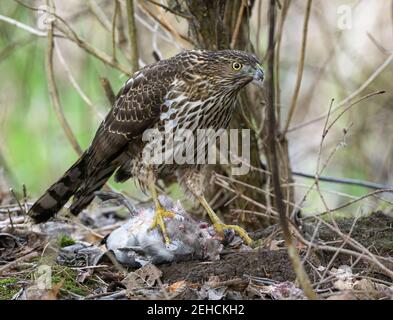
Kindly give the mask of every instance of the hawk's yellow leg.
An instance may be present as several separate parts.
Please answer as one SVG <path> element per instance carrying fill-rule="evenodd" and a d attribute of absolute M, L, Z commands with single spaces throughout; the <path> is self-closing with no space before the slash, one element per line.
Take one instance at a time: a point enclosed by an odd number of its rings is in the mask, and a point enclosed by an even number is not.
<path fill-rule="evenodd" d="M 148 180 L 148 187 L 152 197 L 155 204 L 155 216 L 152 224 L 149 229 L 150 231 L 158 226 L 159 226 L 163 235 L 165 242 L 165 243 L 169 244 L 170 240 L 168 236 L 164 222 L 164 217 L 172 218 L 174 217 L 174 213 L 170 211 L 166 211 L 161 205 L 159 201 L 154 181 L 155 180 L 151 178 L 149 179 Z"/>
<path fill-rule="evenodd" d="M 224 235 L 224 231 L 225 229 L 229 229 L 233 230 L 244 240 L 247 245 L 250 245 L 253 241 L 248 235 L 246 231 L 242 228 L 240 226 L 234 225 L 228 225 L 223 223 L 215 213 L 206 200 L 204 196 L 198 196 L 197 198 L 203 207 L 204 207 L 208 214 L 210 218 L 217 233 L 223 236 Z"/>

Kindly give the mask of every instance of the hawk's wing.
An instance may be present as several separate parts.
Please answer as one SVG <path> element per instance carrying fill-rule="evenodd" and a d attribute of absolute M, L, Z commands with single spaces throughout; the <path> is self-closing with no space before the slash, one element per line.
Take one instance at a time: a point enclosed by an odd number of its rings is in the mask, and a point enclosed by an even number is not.
<path fill-rule="evenodd" d="M 133 77 L 128 80 L 116 97 L 114 105 L 100 126 L 91 145 L 90 150 L 91 157 L 90 162 L 91 169 L 96 167 L 105 162 L 110 162 L 118 156 L 132 139 L 138 137 L 147 129 L 152 127 L 159 119 L 161 108 L 164 102 L 165 97 L 169 91 L 177 73 L 178 65 L 168 63 L 168 61 L 162 61 L 147 67 L 135 73 Z"/>

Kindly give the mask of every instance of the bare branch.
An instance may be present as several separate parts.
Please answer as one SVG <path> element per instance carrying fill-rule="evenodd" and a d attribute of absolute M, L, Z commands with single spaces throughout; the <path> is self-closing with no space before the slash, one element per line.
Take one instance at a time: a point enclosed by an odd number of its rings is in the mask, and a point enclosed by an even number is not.
<path fill-rule="evenodd" d="M 306 49 L 307 38 L 308 28 L 308 24 L 311 10 L 312 0 L 308 0 L 306 10 L 303 26 L 303 34 L 302 38 L 301 51 L 298 65 L 296 82 L 293 96 L 292 97 L 291 103 L 288 116 L 286 122 L 283 133 L 283 136 L 285 136 L 288 130 L 291 121 L 295 111 L 299 93 L 303 74 L 305 57 Z"/>
<path fill-rule="evenodd" d="M 127 15 L 128 29 L 129 38 L 130 52 L 131 72 L 134 73 L 139 69 L 138 56 L 138 48 L 136 30 L 135 22 L 134 9 L 134 1 L 132 0 L 126 0 Z"/>

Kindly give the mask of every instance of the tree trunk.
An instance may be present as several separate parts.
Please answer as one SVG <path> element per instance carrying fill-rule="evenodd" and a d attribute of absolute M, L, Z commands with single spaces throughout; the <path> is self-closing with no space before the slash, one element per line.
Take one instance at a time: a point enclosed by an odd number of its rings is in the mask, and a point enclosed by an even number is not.
<path fill-rule="evenodd" d="M 187 0 L 182 3 L 183 9 L 192 17 L 189 21 L 189 31 L 194 41 L 199 48 L 213 50 L 228 49 L 234 44 L 233 49 L 255 52 L 249 38 L 249 20 L 255 1 L 234 0 L 230 1 L 220 0 L 213 1 L 209 0 Z M 270 168 L 270 156 L 265 143 L 266 131 L 266 121 L 264 115 L 265 107 L 264 96 L 260 89 L 249 86 L 240 96 L 239 106 L 232 120 L 231 127 L 239 129 L 250 129 L 251 135 L 251 147 L 250 154 L 252 170 L 246 175 L 232 177 L 237 180 L 263 190 L 268 177 L 262 172 L 267 169 L 262 162 L 264 158 Z M 234 201 L 230 202 L 229 206 L 223 206 L 226 201 L 222 201 L 217 204 L 211 204 L 224 213 L 228 213 L 230 209 L 241 209 L 262 212 L 261 207 L 253 204 L 237 196 Z M 289 160 L 287 142 L 283 139 L 279 144 L 280 166 L 283 182 L 291 182 L 292 178 Z M 239 194 L 243 194 L 269 208 L 268 203 L 273 203 L 270 198 L 254 188 L 249 187 L 235 183 L 233 186 L 238 190 Z M 239 217 L 244 224 L 256 228 L 269 223 L 271 219 L 261 218 L 256 215 L 243 213 Z M 292 188 L 285 187 L 284 191 L 285 199 L 292 202 L 293 198 Z M 230 199 L 236 195 L 226 190 L 227 196 L 219 199 Z M 209 199 L 213 199 L 212 195 L 216 194 L 221 187 L 217 186 L 211 192 Z M 220 173 L 226 172 L 222 166 L 214 169 Z M 267 189 L 270 193 L 270 185 Z"/>

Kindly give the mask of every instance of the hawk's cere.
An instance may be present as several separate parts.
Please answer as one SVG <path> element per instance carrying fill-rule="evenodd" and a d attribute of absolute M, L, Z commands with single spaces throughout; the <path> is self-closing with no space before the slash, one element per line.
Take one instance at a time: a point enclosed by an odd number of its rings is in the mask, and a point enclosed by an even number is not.
<path fill-rule="evenodd" d="M 222 234 L 225 229 L 234 229 L 247 243 L 252 241 L 240 226 L 223 224 L 210 207 L 203 195 L 203 176 L 200 172 L 200 165 L 181 164 L 166 164 L 148 165 L 142 161 L 142 152 L 145 145 L 142 136 L 145 130 L 156 128 L 160 130 L 167 127 L 170 121 L 172 131 L 188 129 L 195 133 L 197 129 L 212 129 L 217 130 L 227 127 L 234 111 L 237 94 L 246 85 L 254 80 L 263 81 L 264 73 L 256 56 L 240 51 L 230 50 L 215 51 L 193 50 L 181 53 L 169 59 L 160 61 L 147 66 L 134 74 L 125 84 L 116 97 L 113 107 L 99 127 L 90 146 L 73 166 L 54 184 L 46 192 L 32 207 L 29 213 L 36 222 L 44 222 L 56 214 L 72 196 L 74 196 L 70 211 L 76 215 L 92 202 L 95 196 L 95 192 L 101 188 L 111 176 L 115 172 L 115 180 L 122 182 L 132 177 L 138 178 L 141 184 L 147 186 L 155 202 L 156 208 L 156 218 L 152 227 L 159 225 L 166 241 L 169 242 L 166 232 L 163 217 L 171 217 L 173 213 L 163 210 L 158 200 L 155 184 L 156 178 L 175 171 L 185 188 L 195 196 L 207 211 L 217 231 Z"/>

